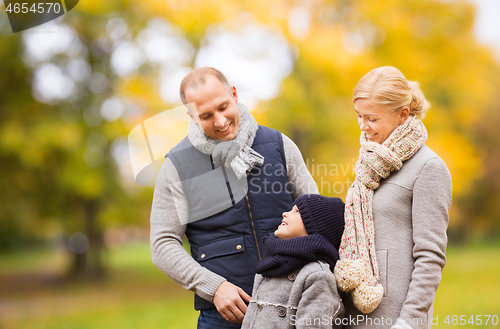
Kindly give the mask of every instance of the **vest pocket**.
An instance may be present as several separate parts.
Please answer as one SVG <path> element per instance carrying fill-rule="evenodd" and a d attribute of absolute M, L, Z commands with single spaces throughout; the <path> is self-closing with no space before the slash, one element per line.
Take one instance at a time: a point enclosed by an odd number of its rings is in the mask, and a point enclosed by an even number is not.
<path fill-rule="evenodd" d="M 245 252 L 245 246 L 243 236 L 237 236 L 235 237 L 225 238 L 210 242 L 200 246 L 198 250 L 198 254 L 196 258 L 200 265 L 226 278 L 231 278 L 229 281 L 238 286 L 244 287 L 249 275 L 254 275 L 253 270 L 248 266 L 248 262 Z M 248 290 L 251 292 L 251 285 Z"/>
<path fill-rule="evenodd" d="M 200 246 L 198 250 L 198 254 L 197 261 L 200 262 L 209 260 L 215 258 L 234 254 L 241 253 L 245 250 L 244 245 L 244 241 L 243 236 L 238 236 L 236 237 L 226 238 L 206 243 Z"/>

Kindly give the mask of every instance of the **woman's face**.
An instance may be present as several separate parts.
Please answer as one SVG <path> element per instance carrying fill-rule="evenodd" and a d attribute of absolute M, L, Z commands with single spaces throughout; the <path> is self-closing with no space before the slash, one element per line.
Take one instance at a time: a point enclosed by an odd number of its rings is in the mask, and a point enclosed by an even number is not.
<path fill-rule="evenodd" d="M 406 106 L 399 111 L 391 112 L 380 108 L 372 104 L 366 99 L 358 99 L 355 103 L 355 110 L 358 115 L 358 124 L 361 130 L 365 135 L 368 141 L 382 144 L 397 127 L 405 122 L 409 115 L 409 108 Z"/>

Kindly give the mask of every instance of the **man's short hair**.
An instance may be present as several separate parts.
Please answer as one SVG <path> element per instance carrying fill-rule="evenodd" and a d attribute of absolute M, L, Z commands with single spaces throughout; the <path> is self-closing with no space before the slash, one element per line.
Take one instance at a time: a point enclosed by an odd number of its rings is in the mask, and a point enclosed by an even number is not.
<path fill-rule="evenodd" d="M 190 88 L 194 88 L 205 84 L 207 76 L 212 76 L 218 79 L 227 89 L 230 94 L 232 89 L 223 73 L 216 69 L 211 67 L 203 67 L 194 70 L 189 73 L 182 81 L 180 87 L 180 96 L 183 103 L 187 104 L 185 93 L 186 89 Z"/>

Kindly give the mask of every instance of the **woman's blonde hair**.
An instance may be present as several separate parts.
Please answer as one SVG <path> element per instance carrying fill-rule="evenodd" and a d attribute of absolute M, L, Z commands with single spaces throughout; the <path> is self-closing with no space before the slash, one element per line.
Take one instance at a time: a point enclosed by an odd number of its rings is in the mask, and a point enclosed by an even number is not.
<path fill-rule="evenodd" d="M 408 81 L 400 71 L 393 67 L 386 66 L 380 67 L 371 71 L 362 78 L 360 80 L 354 90 L 353 101 L 360 99 L 367 99 L 374 105 L 390 111 L 395 111 L 407 106 L 410 108 L 410 115 L 414 115 L 418 118 L 423 119 L 430 105 L 426 100 L 417 82 Z"/>

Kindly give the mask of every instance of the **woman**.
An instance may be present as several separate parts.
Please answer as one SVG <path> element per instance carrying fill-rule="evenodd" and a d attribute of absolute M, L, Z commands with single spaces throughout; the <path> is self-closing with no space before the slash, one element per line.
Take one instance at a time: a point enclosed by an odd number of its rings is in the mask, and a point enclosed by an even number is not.
<path fill-rule="evenodd" d="M 425 145 L 427 134 L 425 127 L 421 121 L 429 106 L 417 83 L 408 81 L 399 70 L 392 67 L 382 67 L 371 71 L 360 80 L 354 91 L 354 105 L 361 133 L 361 147 L 355 171 L 356 178 L 347 194 L 345 218 L 346 222 L 340 250 L 340 259 L 335 268 L 335 275 L 340 289 L 348 292 L 344 298 L 347 321 L 344 317 L 344 328 L 429 328 L 432 322 L 432 311 L 435 294 L 441 278 L 441 271 L 445 264 L 446 232 L 448 221 L 448 212 L 451 202 L 451 178 L 445 163 Z"/>

